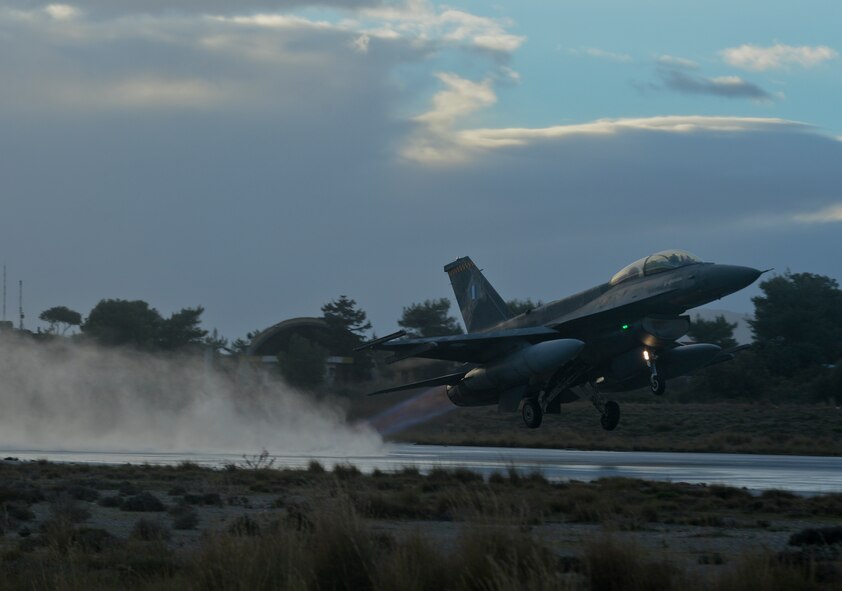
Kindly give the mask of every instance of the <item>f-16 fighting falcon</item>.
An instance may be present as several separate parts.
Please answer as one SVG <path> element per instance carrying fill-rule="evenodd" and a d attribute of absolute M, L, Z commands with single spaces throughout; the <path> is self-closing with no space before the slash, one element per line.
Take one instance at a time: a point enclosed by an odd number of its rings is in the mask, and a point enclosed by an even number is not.
<path fill-rule="evenodd" d="M 574 389 L 588 396 L 600 414 L 603 429 L 614 430 L 621 416 L 618 403 L 606 399 L 602 392 L 621 392 L 649 386 L 654 394 L 663 395 L 667 380 L 703 367 L 732 359 L 739 348 L 724 350 L 713 344 L 679 342 L 689 329 L 690 321 L 684 311 L 710 302 L 749 286 L 763 273 L 753 268 L 704 262 L 681 249 L 654 253 L 621 269 L 608 282 L 515 316 L 468 256 L 445 265 L 468 333 L 462 335 L 407 339 L 404 330 L 370 342 L 360 347 L 394 352 L 388 363 L 416 356 L 464 363 L 455 373 L 379 391 L 371 394 L 444 385 L 451 403 L 460 406 L 498 405 L 500 411 L 520 412 L 528 428 L 539 428 L 545 413 L 560 413 L 560 405 L 580 398 Z"/>

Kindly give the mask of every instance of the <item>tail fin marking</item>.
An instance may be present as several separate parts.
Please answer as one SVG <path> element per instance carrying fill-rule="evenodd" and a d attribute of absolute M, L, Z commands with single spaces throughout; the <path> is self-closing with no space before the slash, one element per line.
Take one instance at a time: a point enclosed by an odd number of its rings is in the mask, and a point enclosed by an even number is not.
<path fill-rule="evenodd" d="M 469 257 L 462 257 L 444 267 L 449 276 L 467 331 L 472 332 L 481 331 L 491 327 L 512 317 L 511 313 L 507 305 Z"/>

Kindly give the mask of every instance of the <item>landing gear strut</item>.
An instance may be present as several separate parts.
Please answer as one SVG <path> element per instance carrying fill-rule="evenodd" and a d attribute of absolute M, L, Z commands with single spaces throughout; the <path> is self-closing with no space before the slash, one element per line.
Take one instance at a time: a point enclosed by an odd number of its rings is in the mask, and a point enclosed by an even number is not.
<path fill-rule="evenodd" d="M 657 358 L 655 354 L 645 350 L 644 353 L 644 359 L 650 371 L 650 377 L 649 382 L 651 391 L 656 395 L 660 396 L 664 394 L 666 386 L 665 380 L 658 374 L 655 362 Z"/>
<path fill-rule="evenodd" d="M 524 422 L 528 428 L 532 429 L 537 428 L 541 425 L 544 413 L 538 401 L 534 399 L 528 399 L 523 403 L 522 414 Z"/>
<path fill-rule="evenodd" d="M 614 401 L 607 401 L 602 415 L 600 419 L 602 427 L 606 430 L 610 431 L 615 429 L 619 421 L 620 415 L 620 409 L 618 403 Z"/>
<path fill-rule="evenodd" d="M 603 429 L 610 431 L 615 429 L 619 423 L 620 415 L 620 409 L 618 403 L 614 401 L 606 400 L 599 390 L 598 385 L 594 382 L 590 382 L 590 398 L 593 405 L 601 414 L 600 421 Z"/>

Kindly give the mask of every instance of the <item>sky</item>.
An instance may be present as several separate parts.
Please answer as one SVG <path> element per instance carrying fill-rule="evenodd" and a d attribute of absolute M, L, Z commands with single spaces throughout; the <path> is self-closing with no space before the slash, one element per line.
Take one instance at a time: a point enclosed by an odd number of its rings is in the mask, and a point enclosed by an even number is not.
<path fill-rule="evenodd" d="M 79 0 L 71 5 L 32 0 L 0 0 L 0 260 L 8 266 L 7 319 L 18 320 L 18 280 L 24 281 L 25 326 L 34 330 L 39 312 L 61 304 L 86 314 L 102 298 L 144 299 L 165 315 L 187 306 L 205 306 L 204 326 L 232 339 L 290 317 L 318 315 L 323 304 L 343 294 L 355 299 L 381 335 L 393 331 L 405 305 L 452 294 L 442 265 L 469 254 L 504 297 L 550 301 L 606 281 L 625 264 L 658 250 L 681 247 L 708 261 L 842 277 L 842 39 L 840 2 L 609 0 L 458 2 L 359 0 Z M 712 306 L 747 313 L 760 289 L 753 286 Z"/>

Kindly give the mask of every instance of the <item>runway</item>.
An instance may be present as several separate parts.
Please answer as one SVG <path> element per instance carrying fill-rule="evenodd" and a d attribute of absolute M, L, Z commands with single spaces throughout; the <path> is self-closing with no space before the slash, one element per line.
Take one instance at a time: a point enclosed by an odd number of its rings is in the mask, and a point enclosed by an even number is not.
<path fill-rule="evenodd" d="M 464 467 L 487 476 L 495 472 L 505 472 L 513 468 L 524 474 L 539 472 L 552 481 L 582 480 L 589 481 L 607 477 L 624 477 L 677 482 L 720 484 L 744 488 L 757 492 L 769 489 L 783 489 L 803 494 L 842 493 L 842 457 L 753 455 L 743 454 L 630 452 L 586 451 L 570 450 L 388 444 L 380 455 L 356 456 L 342 456 L 330 453 L 285 454 L 273 455 L 275 467 L 306 467 L 311 460 L 316 460 L 328 467 L 338 464 L 353 464 L 365 473 L 374 470 L 395 471 L 408 466 L 414 466 L 425 472 L 435 467 Z M 23 460 L 45 459 L 58 462 L 175 464 L 187 461 L 210 467 L 222 467 L 228 464 L 245 466 L 243 454 L 210 453 L 104 452 L 82 451 L 10 450 L 0 452 L 0 457 L 14 457 Z"/>

